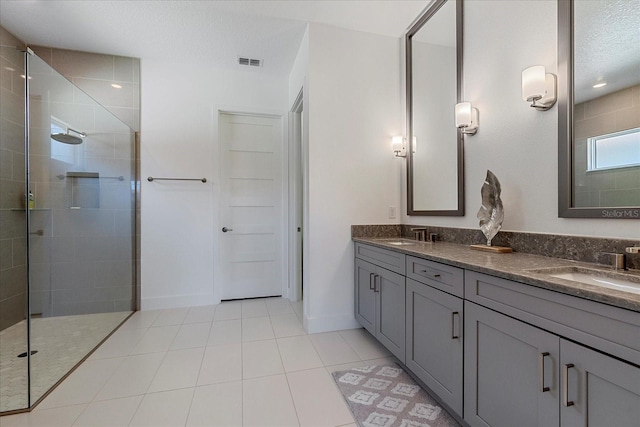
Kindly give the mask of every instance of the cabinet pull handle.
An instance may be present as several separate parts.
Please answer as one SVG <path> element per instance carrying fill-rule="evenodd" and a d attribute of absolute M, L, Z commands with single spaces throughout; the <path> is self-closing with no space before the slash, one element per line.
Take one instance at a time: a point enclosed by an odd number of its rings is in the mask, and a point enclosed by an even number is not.
<path fill-rule="evenodd" d="M 433 279 L 434 278 L 438 278 L 442 276 L 439 274 L 432 274 Z M 421 273 L 429 273 L 429 271 L 427 270 L 420 270 Z"/>
<path fill-rule="evenodd" d="M 370 273 L 370 290 L 375 290 L 374 279 L 375 273 Z"/>
<path fill-rule="evenodd" d="M 563 404 L 566 408 L 574 405 L 574 401 L 569 401 L 569 369 L 574 368 L 574 364 L 570 363 L 571 364 L 565 364 L 563 367 L 562 377 L 564 385 L 563 400 Z"/>
<path fill-rule="evenodd" d="M 380 276 L 376 274 L 374 277 L 374 289 L 373 287 L 374 292 L 380 292 L 379 286 L 379 282 L 380 281 L 376 282 L 377 281 L 375 280 L 380 278 Z"/>
<path fill-rule="evenodd" d="M 541 393 L 545 392 L 550 391 L 550 388 L 545 386 L 544 383 L 545 379 L 544 360 L 545 357 L 550 355 L 550 353 L 548 352 L 543 352 L 539 354 L 539 388 Z"/>
<path fill-rule="evenodd" d="M 455 316 L 460 314 L 457 312 L 452 312 L 451 315 L 451 338 L 454 339 L 459 339 L 459 333 L 456 332 L 455 325 Z"/>

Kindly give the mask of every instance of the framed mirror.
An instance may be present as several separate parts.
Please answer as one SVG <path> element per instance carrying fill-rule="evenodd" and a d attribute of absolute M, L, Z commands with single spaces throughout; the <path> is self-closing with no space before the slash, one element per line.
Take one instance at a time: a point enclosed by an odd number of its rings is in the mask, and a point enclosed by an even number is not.
<path fill-rule="evenodd" d="M 640 219 L 640 31 L 640 11 L 636 0 L 610 0 L 606 2 L 590 0 L 558 0 L 558 54 L 559 182 L 559 217 Z"/>
<path fill-rule="evenodd" d="M 454 106 L 461 100 L 462 64 L 462 0 L 434 0 L 431 5 L 408 31 L 405 37 L 406 51 L 406 87 L 408 134 L 407 143 L 407 189 L 408 215 L 441 216 L 464 216 L 464 161 L 463 138 L 454 121 Z"/>

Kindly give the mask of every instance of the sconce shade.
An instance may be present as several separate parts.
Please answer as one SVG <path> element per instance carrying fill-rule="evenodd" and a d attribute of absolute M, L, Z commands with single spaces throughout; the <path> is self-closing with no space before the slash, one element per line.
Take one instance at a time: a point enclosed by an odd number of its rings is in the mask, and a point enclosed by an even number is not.
<path fill-rule="evenodd" d="M 401 136 L 395 136 L 393 137 L 392 138 L 392 150 L 394 153 L 395 157 L 406 157 L 405 137 Z"/>
<path fill-rule="evenodd" d="M 471 103 L 467 102 L 463 102 L 455 105 L 455 124 L 457 128 L 461 128 L 468 127 L 471 123 L 471 112 L 472 110 Z"/>
<path fill-rule="evenodd" d="M 556 102 L 557 98 L 556 91 L 556 76 L 550 73 L 546 73 L 544 66 L 532 66 L 522 71 L 522 97 L 524 101 L 531 103 L 531 107 L 542 111 L 550 109 Z"/>
<path fill-rule="evenodd" d="M 401 151 L 403 147 L 404 142 L 404 138 L 401 136 L 394 136 L 392 139 L 392 147 L 394 152 L 397 151 Z"/>
<path fill-rule="evenodd" d="M 541 99 L 545 94 L 546 75 L 544 66 L 532 66 L 522 71 L 522 97 L 524 101 L 531 102 Z"/>
<path fill-rule="evenodd" d="M 463 102 L 455 105 L 455 123 L 456 127 L 460 129 L 463 134 L 470 135 L 474 135 L 477 131 L 479 125 L 478 118 L 478 112 L 477 108 L 472 107 L 471 103 L 467 102 Z"/>

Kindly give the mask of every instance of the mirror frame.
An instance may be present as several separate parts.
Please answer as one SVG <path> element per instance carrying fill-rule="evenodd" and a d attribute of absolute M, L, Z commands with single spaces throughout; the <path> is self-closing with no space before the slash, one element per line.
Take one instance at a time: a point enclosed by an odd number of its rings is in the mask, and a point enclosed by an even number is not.
<path fill-rule="evenodd" d="M 462 6 L 462 0 L 436 0 L 414 23 L 405 35 L 405 45 L 406 97 L 407 129 L 408 129 L 406 162 L 407 166 L 407 214 L 415 216 L 465 216 L 464 203 L 465 199 L 464 188 L 464 140 L 461 131 L 457 129 L 457 209 L 449 210 L 419 210 L 414 208 L 413 197 L 413 146 L 412 75 L 412 38 L 447 1 L 454 1 L 456 8 L 456 92 L 457 103 L 462 101 L 463 57 Z"/>
<path fill-rule="evenodd" d="M 573 159 L 573 146 L 574 124 L 573 120 L 574 98 L 574 78 L 573 47 L 574 43 L 573 8 L 574 0 L 558 0 L 557 4 L 558 30 L 558 218 L 594 218 L 617 219 L 640 219 L 640 207 L 589 207 L 585 208 L 572 206 L 574 174 Z"/>

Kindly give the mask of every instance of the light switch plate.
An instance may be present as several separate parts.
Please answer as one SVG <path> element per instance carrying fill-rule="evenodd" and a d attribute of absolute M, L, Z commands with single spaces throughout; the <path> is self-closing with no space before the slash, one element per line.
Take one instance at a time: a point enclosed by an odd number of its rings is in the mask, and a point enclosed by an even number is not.
<path fill-rule="evenodd" d="M 389 219 L 395 219 L 396 217 L 396 207 L 394 206 L 389 206 L 388 211 L 388 215 Z"/>

